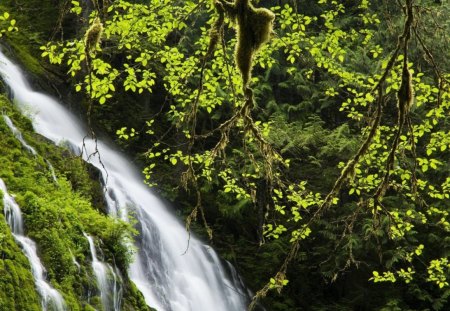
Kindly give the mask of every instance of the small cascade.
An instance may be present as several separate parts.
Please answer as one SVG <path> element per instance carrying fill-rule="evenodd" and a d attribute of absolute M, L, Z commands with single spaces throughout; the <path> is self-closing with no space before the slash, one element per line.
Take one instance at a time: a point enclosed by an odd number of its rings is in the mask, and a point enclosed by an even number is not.
<path fill-rule="evenodd" d="M 244 297 L 252 297 L 254 296 L 253 292 L 249 289 L 245 287 L 243 280 L 236 270 L 234 266 L 228 261 L 226 261 L 226 264 L 229 272 L 231 276 L 231 281 L 233 282 L 233 286 L 232 288 L 237 291 L 238 294 Z M 257 303 L 256 308 L 256 310 L 261 311 L 266 311 L 265 309 L 261 304 Z"/>
<path fill-rule="evenodd" d="M 100 292 L 101 299 L 103 308 L 103 311 L 120 311 L 120 308 L 122 292 L 120 284 L 121 283 L 117 275 L 114 270 L 110 265 L 98 260 L 95 246 L 93 238 L 87 234 L 83 233 L 89 243 L 92 260 L 92 268 L 95 275 L 97 281 L 97 285 Z"/>
<path fill-rule="evenodd" d="M 70 249 L 69 250 L 72 260 L 72 262 L 77 268 L 79 272 L 81 270 L 81 266 L 80 265 L 75 258 L 75 257 Z"/>
<path fill-rule="evenodd" d="M 49 169 L 50 172 L 52 176 L 52 180 L 53 180 L 55 184 L 58 184 L 58 181 L 56 176 L 55 171 L 52 164 L 47 160 L 45 160 Z"/>
<path fill-rule="evenodd" d="M 12 121 L 8 116 L 4 114 L 3 117 L 7 126 L 8 126 L 14 135 L 20 142 L 25 149 L 36 157 L 37 153 L 35 149 L 29 145 L 27 143 L 23 138 L 21 132 L 16 128 L 12 122 Z"/>
<path fill-rule="evenodd" d="M 25 255 L 28 259 L 30 263 L 32 272 L 37 290 L 41 297 L 41 304 L 44 311 L 49 310 L 62 311 L 66 311 L 65 303 L 60 293 L 49 284 L 45 279 L 45 270 L 37 254 L 36 243 L 24 235 L 23 222 L 21 211 L 19 207 L 12 196 L 8 194 L 6 186 L 2 179 L 0 179 L 0 189 L 3 193 L 4 214 L 8 224 L 11 229 L 14 238 L 20 245 Z"/>

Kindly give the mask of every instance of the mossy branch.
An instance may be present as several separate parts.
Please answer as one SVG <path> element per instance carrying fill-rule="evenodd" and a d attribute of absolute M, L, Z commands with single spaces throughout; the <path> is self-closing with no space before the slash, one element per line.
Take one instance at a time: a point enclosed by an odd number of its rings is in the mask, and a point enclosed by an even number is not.
<path fill-rule="evenodd" d="M 402 79 L 400 87 L 397 93 L 397 107 L 398 112 L 397 131 L 393 140 L 389 154 L 386 163 L 386 171 L 382 181 L 379 186 L 374 196 L 375 202 L 376 204 L 380 201 L 388 187 L 391 169 L 393 169 L 395 158 L 395 154 L 398 148 L 401 133 L 402 133 L 404 124 L 409 116 L 409 112 L 414 98 L 411 73 L 408 68 L 408 45 L 411 34 L 412 23 L 414 19 L 413 6 L 413 0 L 406 0 L 406 16 L 407 16 L 404 27 L 404 31 L 402 35 L 399 39 L 403 49 L 403 57 Z M 414 144 L 413 140 L 410 144 Z"/>

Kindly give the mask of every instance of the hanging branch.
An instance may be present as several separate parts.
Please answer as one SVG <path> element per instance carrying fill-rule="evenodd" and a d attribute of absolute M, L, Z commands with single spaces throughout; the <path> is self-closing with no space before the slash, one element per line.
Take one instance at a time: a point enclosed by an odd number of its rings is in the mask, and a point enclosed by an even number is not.
<path fill-rule="evenodd" d="M 196 138 L 195 129 L 197 121 L 197 114 L 200 97 L 203 90 L 204 71 L 206 67 L 207 60 L 212 56 L 218 43 L 223 37 L 224 12 L 223 7 L 219 4 L 215 3 L 215 7 L 218 14 L 219 15 L 217 19 L 214 23 L 210 31 L 210 42 L 201 64 L 199 85 L 197 89 L 197 94 L 190 111 L 188 115 L 188 126 L 190 122 L 190 138 L 188 148 L 188 164 L 187 162 L 188 169 L 182 175 L 181 180 L 184 187 L 186 190 L 188 187 L 188 183 L 191 182 L 196 192 L 197 201 L 196 205 L 186 220 L 186 229 L 189 233 L 188 244 L 185 253 L 186 253 L 189 247 L 190 235 L 190 225 L 193 220 L 197 218 L 198 211 L 200 210 L 203 223 L 207 231 L 209 238 L 212 239 L 212 231 L 207 222 L 202 204 L 201 195 L 199 188 L 196 174 L 193 166 L 192 151 Z"/>
<path fill-rule="evenodd" d="M 63 21 L 67 14 L 69 14 L 70 10 L 70 4 L 71 4 L 70 0 L 67 0 L 61 4 L 59 10 L 59 14 L 56 23 L 52 32 L 48 40 L 49 41 L 53 41 L 57 33 L 60 32 L 60 40 L 63 41 L 64 36 Z"/>
<path fill-rule="evenodd" d="M 407 44 L 410 37 L 410 31 L 413 20 L 413 13 L 412 4 L 413 0 L 407 0 L 406 20 L 402 34 L 398 38 L 397 45 L 387 64 L 385 70 L 372 91 L 377 91 L 377 109 L 374 116 L 375 120 L 372 125 L 368 136 L 354 157 L 349 161 L 342 171 L 331 191 L 328 194 L 316 214 L 320 213 L 331 204 L 332 200 L 347 180 L 353 176 L 355 168 L 360 159 L 365 155 L 370 145 L 380 123 L 382 112 L 381 106 L 383 101 L 383 85 L 392 69 L 401 50 L 403 48 L 404 53 L 407 52 Z M 409 103 L 405 105 L 404 103 L 399 104 L 399 122 L 401 114 L 402 128 L 405 121 L 405 109 L 410 110 L 406 107 L 411 104 Z M 405 57 L 404 62 L 406 62 L 406 71 L 403 69 L 402 82 L 404 78 L 406 84 L 410 79 L 409 71 L 407 68 L 407 57 Z M 393 147 L 396 149 L 397 142 Z"/>
<path fill-rule="evenodd" d="M 219 16 L 210 31 L 210 42 L 200 69 L 200 80 L 195 100 L 189 112 L 187 121 L 190 128 L 190 140 L 188 150 L 188 169 L 182 176 L 183 185 L 187 188 L 187 182 L 191 181 L 197 193 L 197 205 L 188 217 L 187 222 L 187 228 L 196 216 L 200 208 L 204 224 L 211 238 L 211 232 L 206 222 L 200 202 L 196 175 L 193 167 L 192 152 L 193 145 L 197 138 L 205 138 L 219 130 L 220 138 L 211 152 L 211 158 L 214 158 L 226 148 L 229 142 L 229 133 L 232 128 L 237 126 L 239 121 L 243 122 L 244 135 L 248 133 L 258 142 L 258 148 L 264 159 L 267 175 L 270 182 L 274 179 L 273 162 L 282 158 L 264 137 L 252 118 L 251 113 L 254 106 L 253 93 L 250 84 L 252 64 L 254 56 L 264 43 L 268 41 L 272 32 L 272 26 L 275 16 L 269 9 L 253 7 L 249 0 L 237 0 L 233 3 L 223 0 L 216 0 L 214 5 Z M 243 83 L 242 87 L 245 98 L 243 104 L 235 114 L 217 128 L 204 135 L 196 135 L 195 130 L 197 118 L 197 113 L 200 97 L 203 90 L 203 77 L 207 59 L 211 57 L 219 40 L 223 39 L 223 27 L 225 14 L 231 19 L 237 21 L 237 44 L 235 54 L 236 64 L 242 75 Z"/>
<path fill-rule="evenodd" d="M 314 216 L 321 213 L 323 209 L 328 207 L 331 203 L 333 198 L 338 194 L 341 188 L 348 179 L 353 177 L 356 165 L 359 161 L 366 153 L 369 148 L 381 122 L 382 108 L 384 101 L 383 91 L 383 87 L 379 83 L 377 91 L 378 95 L 377 102 L 377 108 L 374 114 L 373 119 L 374 120 L 370 128 L 370 132 L 358 151 L 354 156 L 347 164 L 342 171 L 340 175 L 336 181 L 332 189 L 328 194 L 318 210 L 314 215 Z"/>
<path fill-rule="evenodd" d="M 87 30 L 84 37 L 84 48 L 85 60 L 88 73 L 89 92 L 88 97 L 88 101 L 87 118 L 88 128 L 90 132 L 91 139 L 93 139 L 95 144 L 94 152 L 90 154 L 87 153 L 86 142 L 88 135 L 83 137 L 82 146 L 82 150 L 80 156 L 82 156 L 83 152 L 86 151 L 86 161 L 89 161 L 93 156 L 97 155 L 100 164 L 105 172 L 106 176 L 105 181 L 105 192 L 106 190 L 106 185 L 108 181 L 108 177 L 109 175 L 103 162 L 98 148 L 98 139 L 96 135 L 92 126 L 91 117 L 92 108 L 93 104 L 93 94 L 92 71 L 92 62 L 91 55 L 95 55 L 96 48 L 100 44 L 103 31 L 103 25 L 99 17 L 96 17 L 91 26 Z"/>
<path fill-rule="evenodd" d="M 407 17 L 405 22 L 404 31 L 400 38 L 403 46 L 403 59 L 402 78 L 400 87 L 397 93 L 397 102 L 398 114 L 397 129 L 386 163 L 386 171 L 383 179 L 374 196 L 374 200 L 376 204 L 380 201 L 388 187 L 391 169 L 392 171 L 395 159 L 395 154 L 398 148 L 401 133 L 402 133 L 404 124 L 409 116 L 410 109 L 412 105 L 414 98 L 412 82 L 412 76 L 408 68 L 408 45 L 411 34 L 411 30 L 414 17 L 412 4 L 413 0 L 406 0 L 406 13 Z"/>

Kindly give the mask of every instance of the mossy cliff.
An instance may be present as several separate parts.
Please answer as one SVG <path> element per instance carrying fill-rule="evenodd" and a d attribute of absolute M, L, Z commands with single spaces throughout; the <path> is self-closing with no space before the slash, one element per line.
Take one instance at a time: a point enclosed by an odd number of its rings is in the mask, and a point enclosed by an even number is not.
<path fill-rule="evenodd" d="M 67 150 L 55 146 L 39 135 L 33 132 L 31 123 L 18 112 L 5 96 L 0 96 L 0 111 L 11 118 L 14 124 L 22 133 L 25 140 L 38 152 L 34 155 L 24 148 L 7 126 L 3 118 L 0 118 L 0 177 L 6 183 L 9 193 L 13 195 L 21 208 L 24 218 L 26 235 L 36 242 L 41 260 L 47 271 L 47 279 L 63 296 L 70 310 L 91 310 L 99 308 L 99 299 L 91 266 L 89 246 L 83 232 L 95 237 L 97 241 L 102 241 L 101 246 L 106 261 L 118 267 L 124 276 L 131 255 L 130 251 L 123 246 L 121 241 L 133 233 L 129 225 L 111 218 L 104 214 L 99 203 L 94 204 L 91 202 L 101 202 L 99 185 L 90 179 L 86 164 Z M 2 215 L 0 221 L 0 310 L 8 310 L 29 311 L 40 310 L 40 301 L 35 289 L 28 261 L 15 242 Z M 148 310 L 141 295 L 129 281 L 124 279 L 124 289 L 123 310 Z M 54 167 L 57 179 L 56 183 L 49 167 L 49 162 Z M 81 265 L 79 269 L 74 263 L 74 259 Z"/>

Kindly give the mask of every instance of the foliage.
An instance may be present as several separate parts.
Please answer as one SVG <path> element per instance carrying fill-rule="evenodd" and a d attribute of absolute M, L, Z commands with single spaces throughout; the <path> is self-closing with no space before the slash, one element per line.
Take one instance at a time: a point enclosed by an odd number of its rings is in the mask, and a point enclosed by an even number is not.
<path fill-rule="evenodd" d="M 16 25 L 16 20 L 10 18 L 10 14 L 8 12 L 4 12 L 1 16 L 0 14 L 0 37 L 1 37 L 6 33 L 16 31 L 18 31 L 18 29 Z"/>
<path fill-rule="evenodd" d="M 108 104 L 122 109 L 118 103 L 123 96 L 143 101 L 151 92 L 160 92 L 161 104 L 150 108 L 152 117 L 129 126 L 120 125 L 111 131 L 126 141 L 147 141 L 145 177 L 150 184 L 169 175 L 180 176 L 179 182 L 170 181 L 181 190 L 176 194 L 191 211 L 186 212 L 188 227 L 200 212 L 207 232 L 211 237 L 211 227 L 219 230 L 222 236 L 212 238 L 242 266 L 248 281 L 255 279 L 254 287 L 262 288 L 257 298 L 286 286 L 289 295 L 284 299 L 275 293 L 266 300 L 274 310 L 292 310 L 309 300 L 317 309 L 368 308 L 393 309 L 424 308 L 445 309 L 450 291 L 448 283 L 448 205 L 450 186 L 448 157 L 450 100 L 448 62 L 445 56 L 446 39 L 448 8 L 420 0 L 391 2 L 311 0 L 300 5 L 293 1 L 260 1 L 259 5 L 270 7 L 276 15 L 274 37 L 254 58 L 251 100 L 242 93 L 242 79 L 232 62 L 236 41 L 229 19 L 214 52 L 209 54 L 211 29 L 220 16 L 209 1 L 152 0 L 147 4 L 118 0 L 92 12 L 86 30 L 100 17 L 104 27 L 102 40 L 93 53 L 86 54 L 82 34 L 42 45 L 42 57 L 66 68 L 76 92 L 83 92 L 90 103 Z M 259 242 L 263 269 L 269 273 L 263 283 L 253 262 L 236 253 L 253 253 Z M 414 89 L 414 106 L 402 107 L 402 94 L 409 81 Z M 73 0 L 69 17 L 81 21 L 86 8 Z M 327 293 L 327 288 L 337 288 L 342 284 L 349 288 L 348 292 Z M 319 284 L 302 284 L 297 274 L 311 280 L 320 280 Z M 429 40 L 430 28 L 436 29 L 436 40 Z M 365 291 L 374 294 L 374 299 L 363 300 Z M 297 298 L 297 288 L 305 291 Z"/>

